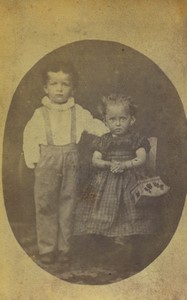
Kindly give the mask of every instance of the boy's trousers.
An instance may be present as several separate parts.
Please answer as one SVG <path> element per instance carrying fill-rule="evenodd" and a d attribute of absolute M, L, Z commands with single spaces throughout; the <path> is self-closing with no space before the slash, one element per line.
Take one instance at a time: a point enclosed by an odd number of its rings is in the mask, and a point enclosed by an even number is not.
<path fill-rule="evenodd" d="M 43 114 L 45 125 L 47 141 L 48 145 L 40 145 L 41 153 L 40 159 L 35 169 L 35 178 L 34 193 L 36 212 L 36 220 L 37 240 L 39 253 L 43 254 L 57 250 L 63 251 L 65 254 L 69 251 L 72 234 L 74 217 L 74 212 L 76 204 L 77 195 L 79 162 L 78 148 L 76 142 L 76 118 L 75 105 L 71 109 L 71 143 L 67 145 L 61 146 L 54 145 L 48 109 L 43 106 Z"/>
<path fill-rule="evenodd" d="M 65 146 L 45 145 L 47 146 L 41 145 L 41 158 L 35 169 L 35 184 L 34 189 L 36 212 L 36 221 L 37 237 L 39 252 L 41 255 L 56 250 L 61 250 L 65 253 L 67 253 L 70 247 L 70 242 L 72 234 L 74 215 L 74 211 L 76 203 L 77 195 L 78 167 L 79 160 L 78 157 L 77 144 L 70 144 Z"/>

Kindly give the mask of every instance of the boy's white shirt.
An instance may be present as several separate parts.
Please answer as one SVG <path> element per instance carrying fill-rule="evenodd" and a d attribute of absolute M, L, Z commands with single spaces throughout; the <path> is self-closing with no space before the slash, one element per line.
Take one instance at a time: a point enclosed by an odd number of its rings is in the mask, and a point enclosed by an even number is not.
<path fill-rule="evenodd" d="M 76 109 L 76 143 L 78 143 L 84 131 L 95 135 L 100 136 L 108 132 L 108 128 L 104 124 L 103 122 L 97 119 L 94 119 L 90 112 L 74 102 L 74 97 L 69 98 L 65 104 L 56 104 L 51 102 L 49 98 L 46 95 L 42 100 L 42 104 L 48 108 L 52 134 L 54 145 L 66 145 L 71 143 L 71 107 L 75 105 Z M 46 133 L 43 115 L 42 110 L 42 106 L 41 108 L 36 109 L 32 117 L 28 122 L 24 130 L 23 139 L 23 148 L 26 165 L 30 168 L 34 168 L 34 164 L 39 162 L 40 157 L 40 144 L 47 145 Z"/>

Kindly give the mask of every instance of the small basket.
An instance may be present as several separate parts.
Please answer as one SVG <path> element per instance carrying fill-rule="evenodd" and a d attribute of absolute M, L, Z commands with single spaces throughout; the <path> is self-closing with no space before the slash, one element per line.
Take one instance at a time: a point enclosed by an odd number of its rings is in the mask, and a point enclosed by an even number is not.
<path fill-rule="evenodd" d="M 158 175 L 156 177 L 141 179 L 143 180 L 138 180 L 136 184 L 132 187 L 131 192 L 135 200 L 135 204 L 137 203 L 142 196 L 151 197 L 157 197 L 161 196 L 165 194 L 169 191 L 170 187 L 165 184 Z"/>

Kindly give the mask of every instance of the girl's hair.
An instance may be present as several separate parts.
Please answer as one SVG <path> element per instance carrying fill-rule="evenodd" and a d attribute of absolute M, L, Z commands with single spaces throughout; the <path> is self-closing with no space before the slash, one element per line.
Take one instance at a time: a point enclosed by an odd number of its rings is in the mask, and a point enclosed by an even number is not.
<path fill-rule="evenodd" d="M 126 108 L 130 115 L 135 117 L 136 115 L 137 106 L 134 102 L 130 96 L 126 96 L 122 94 L 119 94 L 115 93 L 117 94 L 112 94 L 108 96 L 103 96 L 101 100 L 101 104 L 99 106 L 99 113 L 104 117 L 105 117 L 107 108 L 107 106 L 112 105 L 117 105 L 121 104 Z"/>
<path fill-rule="evenodd" d="M 71 62 L 64 61 L 60 60 L 55 60 L 57 61 L 48 62 L 43 69 L 42 72 L 43 85 L 46 85 L 48 78 L 48 72 L 57 72 L 61 71 L 67 74 L 71 77 L 72 84 L 75 89 L 78 85 L 78 75 L 74 67 Z"/>

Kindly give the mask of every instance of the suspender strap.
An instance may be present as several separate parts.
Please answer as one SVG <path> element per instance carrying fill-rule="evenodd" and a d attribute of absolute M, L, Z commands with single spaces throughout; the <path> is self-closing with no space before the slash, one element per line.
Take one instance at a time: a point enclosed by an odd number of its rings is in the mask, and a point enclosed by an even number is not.
<path fill-rule="evenodd" d="M 44 119 L 46 133 L 47 143 L 49 145 L 54 145 L 53 139 L 52 136 L 51 126 L 50 121 L 48 109 L 46 107 L 42 107 L 42 111 Z"/>
<path fill-rule="evenodd" d="M 76 115 L 75 104 L 72 108 L 71 106 L 71 143 L 76 144 Z"/>
<path fill-rule="evenodd" d="M 42 107 L 42 110 L 45 126 L 47 140 L 47 144 L 50 145 L 54 145 L 53 139 L 52 136 L 51 126 L 50 122 L 49 113 L 48 109 L 46 107 Z M 76 114 L 75 107 L 74 105 L 71 109 L 71 134 L 70 139 L 71 137 L 71 143 L 76 144 Z"/>

